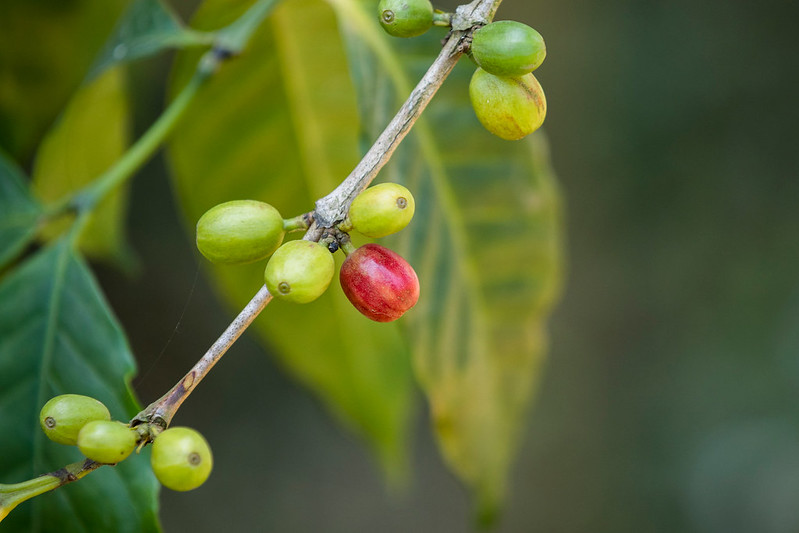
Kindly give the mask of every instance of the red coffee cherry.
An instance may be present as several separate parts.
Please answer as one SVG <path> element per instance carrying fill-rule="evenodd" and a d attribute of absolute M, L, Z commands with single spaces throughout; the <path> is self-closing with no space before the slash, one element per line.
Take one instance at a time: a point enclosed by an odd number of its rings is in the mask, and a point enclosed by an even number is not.
<path fill-rule="evenodd" d="M 417 303 L 419 296 L 419 282 L 415 271 L 401 256 L 382 246 L 375 244 L 367 244 L 357 249 L 347 257 L 340 269 L 340 283 L 345 294 L 355 308 L 368 318 L 380 322 L 389 322 L 399 318 Z"/>

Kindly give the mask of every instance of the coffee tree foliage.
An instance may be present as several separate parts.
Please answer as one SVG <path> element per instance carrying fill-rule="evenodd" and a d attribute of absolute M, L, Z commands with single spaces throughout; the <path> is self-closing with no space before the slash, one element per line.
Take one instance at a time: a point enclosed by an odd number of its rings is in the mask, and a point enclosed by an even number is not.
<path fill-rule="evenodd" d="M 423 5 L 403 15 L 402 3 L 371 0 L 205 0 L 186 24 L 161 0 L 135 0 L 129 3 L 83 0 L 55 6 L 13 1 L 0 21 L 0 148 L 0 515 L 3 531 L 158 531 L 158 481 L 179 491 L 202 484 L 210 470 L 210 451 L 197 431 L 168 429 L 179 406 L 247 326 L 274 349 L 284 369 L 329 407 L 330 414 L 364 441 L 390 476 L 404 466 L 416 390 L 421 391 L 445 462 L 472 492 L 479 518 L 490 520 L 501 506 L 527 408 L 532 400 L 546 348 L 546 320 L 558 293 L 561 267 L 558 193 L 542 133 L 528 134 L 542 123 L 547 107 L 538 81 L 529 72 L 544 60 L 543 38 L 519 22 L 486 31 L 473 63 L 468 56 L 472 36 L 492 20 L 501 0 L 476 0 L 448 14 Z M 343 248 L 355 265 L 317 299 L 305 305 L 276 300 L 256 319 L 272 297 L 264 286 L 264 262 L 239 245 L 235 265 L 203 263 L 222 299 L 242 314 L 176 386 L 143 410 L 129 384 L 137 367 L 124 332 L 92 272 L 91 261 L 127 268 L 132 256 L 125 229 L 126 212 L 146 207 L 129 203 L 127 183 L 156 151 L 164 149 L 180 212 L 191 229 L 207 211 L 244 200 L 267 202 L 286 217 L 285 227 L 267 231 L 269 256 L 287 232 L 319 242 L 324 255 Z M 176 50 L 164 112 L 138 140 L 131 136 L 132 95 L 127 74 L 129 64 L 170 49 Z M 390 310 L 387 323 L 369 307 L 372 295 L 358 282 L 363 256 L 404 263 L 401 281 L 417 294 Z M 374 178 L 389 185 L 392 205 L 378 208 L 363 199 L 350 221 L 348 206 Z M 211 259 L 228 219 L 201 226 L 200 250 Z M 111 461 L 101 435 L 113 432 L 122 456 L 137 448 L 126 460 Z M 354 250 L 369 241 L 356 231 L 375 222 L 381 243 Z M 14 47 L 27 30 L 42 38 L 38 46 Z M 298 268 L 285 261 L 273 268 L 293 279 Z M 151 468 L 146 459 L 153 441 L 163 448 Z M 198 447 L 196 452 L 177 453 L 171 441 Z M 66 412 L 46 403 L 54 397 L 66 398 Z M 527 45 L 507 41 L 514 34 L 533 36 Z M 182 468 L 202 463 L 204 471 L 183 476 Z M 107 42 L 94 42 L 98 27 L 107 28 Z M 490 82 L 477 88 L 468 89 L 473 75 Z M 345 257 L 335 252 L 336 274 Z M 83 397 L 97 398 L 107 411 Z"/>

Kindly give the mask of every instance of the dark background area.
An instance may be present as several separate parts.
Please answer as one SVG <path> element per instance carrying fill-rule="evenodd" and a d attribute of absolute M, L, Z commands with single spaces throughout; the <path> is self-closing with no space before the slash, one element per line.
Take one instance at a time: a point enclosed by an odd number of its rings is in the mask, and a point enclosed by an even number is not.
<path fill-rule="evenodd" d="M 546 39 L 549 58 L 535 74 L 546 90 L 549 107 L 546 126 L 566 205 L 568 271 L 566 291 L 551 321 L 551 348 L 538 399 L 529 416 L 501 532 L 799 532 L 799 210 L 799 141 L 796 104 L 799 4 L 786 2 L 701 1 L 556 1 L 504 0 L 497 19 L 518 19 L 538 29 Z M 166 531 L 417 532 L 463 532 L 470 528 L 467 494 L 443 467 L 422 411 L 413 444 L 413 478 L 404 490 L 390 491 L 363 445 L 338 427 L 315 399 L 288 379 L 253 340 L 245 336 L 182 408 L 176 423 L 202 429 L 215 451 L 215 468 L 211 481 L 193 493 L 162 492 L 162 515 Z M 99 266 L 99 276 L 141 362 L 135 388 L 145 404 L 169 388 L 227 325 L 229 317 L 206 282 L 189 234 L 178 220 L 162 158 L 150 163 L 133 183 L 129 233 L 142 265 L 136 278 Z M 134 67 L 138 132 L 144 129 L 160 110 L 169 57 Z M 195 2 L 178 5 L 188 15 Z"/>

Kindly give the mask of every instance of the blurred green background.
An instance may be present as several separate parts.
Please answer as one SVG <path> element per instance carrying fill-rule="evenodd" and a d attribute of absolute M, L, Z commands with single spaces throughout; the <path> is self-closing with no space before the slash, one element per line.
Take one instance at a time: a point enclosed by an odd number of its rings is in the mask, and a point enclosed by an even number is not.
<path fill-rule="evenodd" d="M 567 207 L 568 287 L 551 323 L 551 350 L 537 403 L 530 412 L 506 512 L 499 532 L 799 532 L 799 416 L 796 409 L 799 380 L 799 161 L 796 103 L 799 3 L 706 0 L 666 2 L 505 0 L 497 18 L 524 20 L 545 36 L 549 57 L 537 73 L 550 103 L 546 127 Z M 176 423 L 201 428 L 214 449 L 216 466 L 211 482 L 191 494 L 162 492 L 162 515 L 166 531 L 417 532 L 463 532 L 470 528 L 468 497 L 441 462 L 423 415 L 413 441 L 413 476 L 405 490 L 385 490 L 379 470 L 361 443 L 337 427 L 319 403 L 287 379 L 251 338 L 244 337 L 179 412 Z M 177 218 L 162 157 L 149 164 L 133 183 L 129 231 L 141 265 L 135 278 L 99 265 L 99 276 L 140 360 L 140 374 L 133 384 L 145 404 L 170 387 L 226 326 L 229 318 L 206 282 L 190 237 Z M 133 66 L 137 132 L 144 130 L 160 110 L 170 56 Z M 2 27 L 2 31 L 20 31 L 19 49 L 0 52 L 0 65 L 36 43 L 20 28 Z M 65 9 L 70 2 L 31 2 L 32 9 Z M 49 117 L 65 102 L 67 92 L 39 113 Z M 196 2 L 171 3 L 188 16 Z M 99 47 L 111 26 L 94 28 Z M 78 82 L 83 73 L 64 73 Z"/>

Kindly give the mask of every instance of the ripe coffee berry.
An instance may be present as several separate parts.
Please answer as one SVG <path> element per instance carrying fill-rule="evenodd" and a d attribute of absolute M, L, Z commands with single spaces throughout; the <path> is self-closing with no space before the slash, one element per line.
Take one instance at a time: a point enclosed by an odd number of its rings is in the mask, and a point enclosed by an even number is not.
<path fill-rule="evenodd" d="M 318 243 L 304 240 L 289 241 L 279 248 L 269 260 L 264 275 L 265 283 L 271 294 L 276 298 L 297 303 L 308 303 L 321 296 L 330 284 L 335 273 L 335 262 L 332 255 L 326 247 Z"/>
<path fill-rule="evenodd" d="M 242 264 L 261 260 L 272 254 L 280 245 L 284 237 L 283 220 L 278 210 L 268 204 L 252 200 L 237 200 L 220 204 L 207 211 L 198 221 L 196 241 L 199 251 L 213 263 L 234 264 Z"/>
<path fill-rule="evenodd" d="M 398 37 L 412 37 L 420 35 L 430 29 L 433 23 L 433 7 L 430 0 L 381 0 L 378 5 L 378 14 L 381 25 L 388 34 Z"/>
<path fill-rule="evenodd" d="M 546 48 L 543 38 L 536 30 L 522 23 L 513 21 L 498 21 L 487 25 L 475 31 L 471 47 L 471 53 L 474 60 L 483 70 L 497 76 L 510 77 L 519 77 L 531 72 L 540 66 L 546 57 Z"/>
<path fill-rule="evenodd" d="M 114 464 L 126 459 L 136 447 L 138 435 L 135 430 L 120 422 L 100 420 L 87 423 L 79 432 L 77 441 L 78 449 L 88 458 L 96 462 Z"/>
<path fill-rule="evenodd" d="M 478 119 L 486 129 L 495 135 L 506 140 L 518 140 L 538 129 L 544 121 L 547 107 L 543 90 L 533 74 L 527 74 L 518 78 L 506 78 L 496 76 L 478 68 L 472 78 L 469 89 L 472 106 Z"/>
<path fill-rule="evenodd" d="M 207 442 L 201 434 L 193 429 L 182 427 L 174 427 L 166 430 L 157 436 L 153 444 L 151 456 L 151 464 L 154 474 L 161 484 L 175 491 L 187 491 L 195 489 L 204 483 L 210 475 L 213 463 L 211 451 Z"/>
<path fill-rule="evenodd" d="M 373 238 L 380 238 L 397 232 L 405 228 L 410 222 L 413 217 L 415 209 L 415 201 L 409 190 L 403 186 L 395 183 L 384 183 L 368 188 L 356 197 L 352 203 L 349 212 L 349 219 L 354 229 L 363 235 Z"/>
<path fill-rule="evenodd" d="M 401 256 L 382 246 L 375 244 L 367 244 L 352 252 L 342 264 L 340 272 L 340 283 L 345 294 L 352 304 L 366 317 L 379 322 L 389 322 L 399 318 L 417 303 L 419 296 L 419 282 L 415 271 Z"/>
<path fill-rule="evenodd" d="M 110 413 L 103 403 L 91 397 L 73 394 L 64 394 L 50 399 L 43 407 L 40 413 L 40 424 L 47 437 L 54 442 L 67 445 L 76 445 L 79 432 L 87 423 L 97 420 L 110 421 Z"/>

